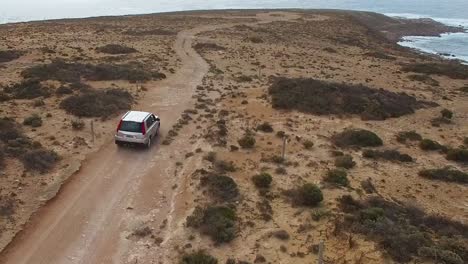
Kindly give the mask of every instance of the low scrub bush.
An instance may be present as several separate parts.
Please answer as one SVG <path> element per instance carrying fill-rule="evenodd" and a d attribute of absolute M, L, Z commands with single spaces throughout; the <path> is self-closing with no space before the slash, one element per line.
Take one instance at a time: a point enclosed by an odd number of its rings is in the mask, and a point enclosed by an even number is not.
<path fill-rule="evenodd" d="M 85 128 L 85 123 L 81 120 L 77 119 L 79 120 L 72 120 L 71 123 L 73 129 L 76 130 L 83 130 L 84 126 Z"/>
<path fill-rule="evenodd" d="M 303 206 L 313 207 L 318 205 L 319 203 L 323 201 L 323 196 L 322 192 L 318 186 L 314 184 L 308 183 L 306 183 L 299 187 L 291 191 L 290 190 L 290 195 L 292 195 L 293 200 L 295 204 Z"/>
<path fill-rule="evenodd" d="M 192 253 L 183 255 L 179 263 L 180 264 L 218 264 L 218 260 L 212 256 L 203 251 L 199 251 Z"/>
<path fill-rule="evenodd" d="M 19 99 L 32 99 L 40 97 L 47 97 L 51 94 L 48 88 L 44 86 L 37 80 L 32 79 L 28 79 L 21 82 L 5 87 L 4 90 L 7 94 L 10 94 L 12 98 Z"/>
<path fill-rule="evenodd" d="M 377 51 L 373 52 L 368 52 L 363 55 L 365 55 L 370 57 L 379 58 L 377 59 L 392 60 L 396 60 L 396 58 L 387 54 L 383 52 Z"/>
<path fill-rule="evenodd" d="M 464 183 L 468 183 L 468 174 L 458 170 L 449 168 L 450 167 L 445 167 L 447 168 L 437 169 L 428 169 L 420 171 L 419 174 L 422 177 L 434 180 L 437 180 L 451 182 Z"/>
<path fill-rule="evenodd" d="M 138 63 L 116 64 L 100 64 L 96 65 L 90 64 L 86 64 L 75 62 L 67 62 L 63 60 L 55 60 L 48 64 L 39 65 L 23 70 L 20 74 L 25 78 L 32 78 L 40 80 L 54 80 L 71 83 L 80 83 L 82 77 L 83 78 L 94 81 L 127 80 L 131 82 L 138 82 L 148 81 L 154 79 L 163 79 L 167 77 L 164 74 L 147 70 L 143 65 Z"/>
<path fill-rule="evenodd" d="M 367 130 L 361 129 L 349 129 L 337 134 L 332 137 L 332 142 L 336 145 L 343 148 L 350 147 L 375 147 L 383 145 L 383 141 L 378 135 L 373 132 Z"/>
<path fill-rule="evenodd" d="M 303 143 L 304 148 L 308 150 L 312 149 L 312 148 L 314 145 L 314 143 L 310 140 L 305 140 Z"/>
<path fill-rule="evenodd" d="M 219 51 L 223 51 L 227 49 L 217 44 L 213 43 L 198 43 L 194 45 L 193 48 L 198 51 L 205 50 Z"/>
<path fill-rule="evenodd" d="M 257 130 L 268 133 L 272 133 L 274 131 L 273 128 L 270 123 L 266 122 L 263 123 L 257 126 Z"/>
<path fill-rule="evenodd" d="M 162 29 L 152 29 L 148 30 L 129 30 L 125 32 L 124 33 L 128 35 L 135 36 L 148 36 L 152 35 L 159 36 L 163 36 L 176 35 L 177 33 L 178 32 Z"/>
<path fill-rule="evenodd" d="M 384 120 L 388 118 L 394 118 L 413 113 L 418 109 L 432 105 L 426 102 L 422 102 L 411 96 L 404 93 L 395 93 L 381 89 L 374 89 L 361 85 L 356 85 L 328 82 L 312 79 L 297 79 L 277 78 L 269 88 L 269 93 L 272 97 L 272 104 L 274 108 L 291 110 L 293 109 L 308 113 L 319 115 L 328 115 L 333 114 L 337 115 L 348 114 L 353 114 L 358 115 L 365 120 Z"/>
<path fill-rule="evenodd" d="M 381 159 L 394 162 L 413 162 L 413 158 L 407 154 L 403 154 L 396 150 L 385 150 L 381 151 L 377 150 L 366 150 L 362 153 L 364 158 L 373 159 Z"/>
<path fill-rule="evenodd" d="M 356 162 L 354 162 L 352 156 L 348 155 L 344 155 L 340 156 L 337 156 L 335 159 L 335 166 L 341 168 L 349 169 L 353 168 L 356 164 Z"/>
<path fill-rule="evenodd" d="M 261 173 L 252 177 L 252 180 L 256 187 L 259 188 L 268 188 L 271 186 L 272 180 L 272 176 L 268 173 L 264 172 L 262 173 Z"/>
<path fill-rule="evenodd" d="M 250 133 L 246 133 L 243 137 L 238 140 L 238 144 L 242 147 L 240 148 L 249 149 L 254 148 L 254 147 L 256 143 L 255 137 L 251 134 Z"/>
<path fill-rule="evenodd" d="M 437 249 L 451 252 L 444 252 L 454 258 L 450 259 L 460 259 L 467 261 L 466 246 L 457 247 L 455 246 L 449 246 L 449 243 L 443 242 L 447 239 L 451 240 L 451 245 L 462 245 L 468 243 L 468 226 L 441 216 L 428 215 L 420 209 L 399 203 L 390 202 L 378 197 L 373 197 L 363 201 L 358 201 L 348 195 L 346 195 L 339 199 L 340 206 L 346 215 L 340 229 L 362 234 L 368 238 L 375 241 L 393 260 L 399 263 L 413 261 L 421 257 L 426 258 L 430 258 L 434 261 L 441 261 L 440 256 L 434 256 L 430 254 L 422 254 L 428 248 L 439 248 Z"/>
<path fill-rule="evenodd" d="M 423 139 L 421 135 L 414 131 L 401 131 L 403 132 L 399 132 L 396 137 L 397 141 L 404 144 L 405 143 L 407 143 L 407 141 L 420 141 Z"/>
<path fill-rule="evenodd" d="M 41 117 L 38 114 L 34 114 L 24 119 L 23 124 L 29 126 L 34 127 L 38 127 L 42 126 L 43 122 Z"/>
<path fill-rule="evenodd" d="M 12 197 L 3 195 L 1 196 L 0 197 L 0 215 L 2 218 L 3 219 L 10 218 L 15 214 L 16 208 L 16 202 Z"/>
<path fill-rule="evenodd" d="M 410 80 L 422 82 L 432 86 L 439 86 L 439 82 L 428 75 L 424 75 L 414 74 L 413 75 L 409 75 L 408 77 Z"/>
<path fill-rule="evenodd" d="M 429 139 L 422 139 L 419 145 L 422 150 L 429 151 L 447 151 L 448 149 L 448 148 L 433 140 Z"/>
<path fill-rule="evenodd" d="M 215 198 L 220 199 L 223 201 L 231 201 L 235 199 L 239 196 L 239 192 L 237 184 L 232 178 L 227 176 L 221 175 L 216 175 L 210 174 L 201 178 L 201 185 L 207 187 L 208 187 L 210 194 Z"/>
<path fill-rule="evenodd" d="M 187 219 L 187 226 L 198 229 L 203 233 L 211 237 L 214 242 L 219 243 L 224 243 L 232 241 L 236 235 L 236 212 L 232 209 L 228 207 L 224 206 L 210 206 L 204 209 L 199 207 L 195 208 L 194 212 Z"/>
<path fill-rule="evenodd" d="M 458 62 L 448 62 L 444 63 L 419 63 L 409 64 L 402 67 L 402 70 L 406 72 L 413 72 L 425 74 L 430 74 L 441 75 L 449 77 L 453 79 L 468 79 L 468 66 L 461 64 Z"/>
<path fill-rule="evenodd" d="M 219 173 L 229 172 L 233 172 L 237 170 L 236 169 L 235 165 L 232 161 L 216 160 L 214 163 L 214 165 L 216 169 Z"/>
<path fill-rule="evenodd" d="M 448 119 L 452 119 L 453 117 L 453 112 L 447 109 L 442 109 L 440 113 L 441 113 L 441 117 Z"/>
<path fill-rule="evenodd" d="M 34 150 L 28 152 L 23 156 L 22 161 L 26 169 L 30 171 L 37 171 L 41 173 L 47 172 L 53 168 L 56 163 L 59 159 L 58 154 L 53 151 L 47 150 L 40 149 Z"/>
<path fill-rule="evenodd" d="M 24 136 L 22 131 L 21 130 L 19 125 L 12 119 L 6 118 L 1 118 L 0 116 L 0 139 L 3 143 L 7 143 L 8 141 L 17 139 L 18 138 L 23 138 Z"/>
<path fill-rule="evenodd" d="M 458 149 L 452 149 L 448 150 L 446 158 L 449 160 L 465 163 L 468 163 L 468 149 L 460 148 L 456 148 Z"/>
<path fill-rule="evenodd" d="M 24 53 L 24 52 L 16 50 L 3 50 L 1 51 L 0 52 L 0 63 L 9 62 L 17 59 L 21 57 Z"/>
<path fill-rule="evenodd" d="M 130 93 L 121 89 L 108 89 L 104 90 L 88 90 L 78 95 L 73 95 L 65 99 L 60 103 L 60 107 L 69 113 L 79 117 L 107 117 L 117 113 L 117 112 L 130 109 L 133 99 Z"/>
<path fill-rule="evenodd" d="M 137 52 L 137 50 L 133 48 L 117 44 L 109 44 L 104 46 L 96 48 L 96 51 L 103 53 L 116 55 L 117 54 L 126 54 L 133 53 Z"/>
<path fill-rule="evenodd" d="M 328 171 L 324 179 L 326 183 L 327 182 L 336 185 L 343 186 L 347 186 L 349 185 L 349 181 L 347 177 L 347 173 L 345 170 L 341 169 L 333 169 Z"/>

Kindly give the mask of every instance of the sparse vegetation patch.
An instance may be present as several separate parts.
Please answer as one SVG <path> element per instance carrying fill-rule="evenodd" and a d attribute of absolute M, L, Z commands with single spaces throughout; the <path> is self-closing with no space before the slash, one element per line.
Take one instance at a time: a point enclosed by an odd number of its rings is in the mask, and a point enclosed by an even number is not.
<path fill-rule="evenodd" d="M 419 172 L 419 175 L 425 178 L 436 180 L 451 182 L 466 183 L 468 183 L 468 174 L 458 170 L 449 168 L 450 167 L 445 167 L 447 168 L 437 169 L 431 169 L 423 170 Z"/>
<path fill-rule="evenodd" d="M 183 255 L 181 260 L 180 260 L 179 264 L 217 264 L 218 260 L 212 256 L 201 250 L 196 252 L 188 254 Z"/>
<path fill-rule="evenodd" d="M 117 112 L 130 109 L 133 99 L 130 93 L 121 89 L 107 89 L 105 90 L 88 90 L 78 95 L 73 95 L 65 99 L 60 103 L 60 107 L 64 109 L 69 113 L 79 117 L 107 117 L 117 113 Z"/>
<path fill-rule="evenodd" d="M 390 161 L 395 162 L 412 162 L 413 158 L 407 154 L 403 154 L 396 150 L 381 150 L 383 151 L 377 150 L 366 150 L 362 153 L 364 158 L 373 159 L 381 159 Z"/>
<path fill-rule="evenodd" d="M 383 145 L 383 142 L 378 135 L 370 131 L 362 129 L 349 129 L 337 134 L 332 137 L 332 142 L 336 145 L 343 148 L 350 147 L 375 147 Z"/>
<path fill-rule="evenodd" d="M 314 184 L 308 183 L 307 183 L 295 189 L 288 192 L 289 195 L 293 198 L 293 202 L 298 205 L 312 207 L 316 206 L 321 202 L 323 201 L 323 196 L 322 192 L 318 186 Z"/>
<path fill-rule="evenodd" d="M 22 51 L 14 50 L 3 50 L 1 51 L 0 52 L 0 63 L 9 62 L 15 60 L 19 58 L 24 54 Z"/>
<path fill-rule="evenodd" d="M 126 54 L 133 53 L 137 52 L 137 50 L 133 48 L 117 44 L 109 44 L 104 46 L 96 48 L 96 51 L 103 53 L 111 54 L 115 55 L 116 54 Z"/>
<path fill-rule="evenodd" d="M 19 99 L 32 99 L 40 97 L 46 97 L 50 96 L 50 92 L 48 88 L 43 85 L 37 80 L 32 80 L 28 79 L 16 84 L 11 85 L 4 88 L 4 91 L 9 94 L 14 98 Z"/>
<path fill-rule="evenodd" d="M 191 216 L 187 217 L 187 226 L 198 229 L 203 233 L 211 237 L 214 242 L 221 243 L 225 243 L 230 241 L 234 239 L 236 234 L 236 212 L 232 209 L 228 207 L 224 206 L 210 206 L 204 209 L 199 207 L 195 208 L 195 209 Z"/>
<path fill-rule="evenodd" d="M 215 175 L 209 174 L 201 178 L 201 185 L 209 188 L 209 193 L 215 198 L 221 199 L 223 201 L 231 201 L 237 198 L 239 194 L 239 191 L 236 182 L 230 177 L 222 175 Z"/>
<path fill-rule="evenodd" d="M 403 144 L 408 142 L 406 141 L 420 141 L 423 139 L 421 135 L 414 131 L 402 131 L 397 134 L 396 138 L 398 142 L 402 143 Z"/>
<path fill-rule="evenodd" d="M 449 160 L 465 163 L 468 163 L 468 149 L 462 148 L 458 148 L 456 149 L 452 149 L 448 150 L 446 158 Z"/>
<path fill-rule="evenodd" d="M 465 246 L 468 241 L 468 226 L 461 223 L 450 220 L 441 216 L 428 215 L 423 211 L 417 208 L 403 205 L 387 201 L 381 198 L 370 198 L 364 201 L 358 201 L 347 194 L 340 199 L 341 207 L 346 214 L 340 229 L 360 233 L 377 242 L 382 249 L 397 262 L 409 262 L 417 258 L 428 258 L 433 261 L 442 261 L 442 263 L 449 263 L 458 264 L 465 263 L 467 255 Z M 434 254 L 426 254 L 430 248 Z"/>
<path fill-rule="evenodd" d="M 337 115 L 348 114 L 355 114 L 366 120 L 384 120 L 388 118 L 393 118 L 414 113 L 414 111 L 429 105 L 428 103 L 419 101 L 413 97 L 404 93 L 395 93 L 381 89 L 374 89 L 361 85 L 354 85 L 339 83 L 328 82 L 312 79 L 299 79 L 277 78 L 269 88 L 269 93 L 272 97 L 272 104 L 274 108 L 288 110 L 293 109 L 308 113 L 319 115 L 326 115 L 333 114 Z"/>
<path fill-rule="evenodd" d="M 468 79 L 468 66 L 462 64 L 458 62 L 448 62 L 444 63 L 416 63 L 403 66 L 402 70 L 406 72 L 413 72 L 426 74 L 430 74 L 447 76 L 453 79 Z"/>

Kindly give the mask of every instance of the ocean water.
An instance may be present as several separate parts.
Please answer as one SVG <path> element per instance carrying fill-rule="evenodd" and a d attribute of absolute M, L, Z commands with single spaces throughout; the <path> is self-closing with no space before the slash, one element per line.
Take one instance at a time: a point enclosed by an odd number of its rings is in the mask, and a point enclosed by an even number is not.
<path fill-rule="evenodd" d="M 36 20 L 67 18 L 77 18 L 99 16 L 137 14 L 190 10 L 229 9 L 286 8 L 306 8 L 343 9 L 373 11 L 389 15 L 412 18 L 429 17 L 446 24 L 458 26 L 462 26 L 468 31 L 468 0 L 338 0 L 215 0 L 0 0 L 0 23 L 22 22 Z M 468 33 L 457 33 L 455 34 L 444 34 L 440 37 L 421 37 L 407 36 L 400 44 L 404 46 L 415 48 L 425 52 L 437 54 L 445 54 L 447 58 L 465 60 L 468 64 Z"/>

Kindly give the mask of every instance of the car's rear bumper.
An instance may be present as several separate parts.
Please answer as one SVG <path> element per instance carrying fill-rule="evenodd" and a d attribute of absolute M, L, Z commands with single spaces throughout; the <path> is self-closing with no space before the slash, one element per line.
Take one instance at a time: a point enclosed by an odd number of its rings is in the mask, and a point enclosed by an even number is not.
<path fill-rule="evenodd" d="M 148 139 L 146 138 L 132 138 L 124 136 L 115 135 L 115 140 L 116 142 L 127 143 L 143 144 L 147 144 L 148 143 Z"/>

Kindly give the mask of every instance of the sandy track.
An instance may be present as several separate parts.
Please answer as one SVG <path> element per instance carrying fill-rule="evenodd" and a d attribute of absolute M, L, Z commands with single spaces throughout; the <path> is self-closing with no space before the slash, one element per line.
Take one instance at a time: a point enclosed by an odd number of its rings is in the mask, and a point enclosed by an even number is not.
<path fill-rule="evenodd" d="M 185 140 L 178 137 L 176 146 L 161 146 L 157 141 L 150 150 L 118 148 L 111 141 L 98 151 L 87 158 L 82 167 L 62 188 L 58 195 L 35 214 L 25 228 L 1 254 L 0 263 L 13 263 L 17 264 L 30 263 L 38 264 L 67 263 L 126 263 L 141 260 L 141 255 L 135 255 L 135 242 L 130 234 L 145 222 L 153 225 L 167 221 L 168 227 L 162 237 L 164 245 L 171 235 L 171 214 L 174 210 L 177 189 L 172 188 L 181 180 L 174 175 L 174 158 L 192 149 L 180 149 Z M 162 120 L 161 135 L 165 133 L 177 120 L 181 113 L 192 105 L 192 99 L 196 86 L 200 84 L 209 67 L 207 63 L 192 49 L 192 41 L 195 35 L 202 32 L 235 25 L 232 24 L 199 27 L 179 33 L 175 45 L 176 52 L 182 62 L 182 66 L 175 75 L 159 83 L 157 87 L 150 88 L 145 97 L 135 109 L 142 109 L 158 113 Z M 258 17 L 262 24 L 277 20 L 288 20 L 293 17 L 275 17 L 262 13 Z M 164 250 L 157 254 L 151 254 L 164 259 Z"/>

